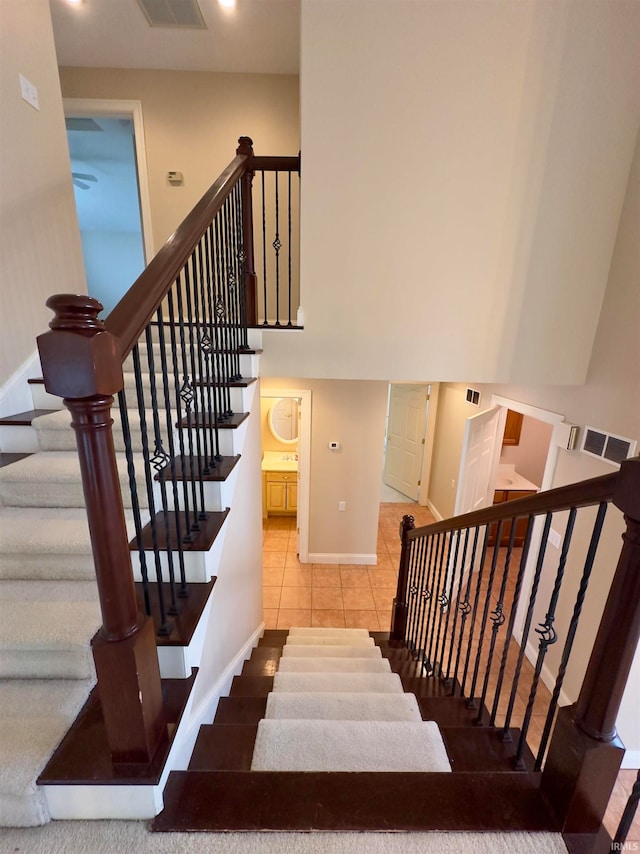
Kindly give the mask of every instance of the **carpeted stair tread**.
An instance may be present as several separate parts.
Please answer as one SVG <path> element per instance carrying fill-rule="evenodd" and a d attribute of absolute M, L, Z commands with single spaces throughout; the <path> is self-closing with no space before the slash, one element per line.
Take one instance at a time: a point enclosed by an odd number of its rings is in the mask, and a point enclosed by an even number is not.
<path fill-rule="evenodd" d="M 369 637 L 363 637 L 345 636 L 347 637 L 320 635 L 296 635 L 287 639 L 286 646 L 308 645 L 321 646 L 352 646 L 373 647 L 374 643 L 373 639 Z"/>
<path fill-rule="evenodd" d="M 399 720 L 420 722 L 422 718 L 415 696 L 411 694 L 357 693 L 289 693 L 281 692 L 269 694 L 264 717 L 276 719 L 370 720 L 392 721 Z"/>
<path fill-rule="evenodd" d="M 314 636 L 343 638 L 348 637 L 355 638 L 357 637 L 362 638 L 371 639 L 369 632 L 365 629 L 353 628 L 337 628 L 305 627 L 293 627 L 289 629 L 289 638 L 304 636 Z"/>
<path fill-rule="evenodd" d="M 0 579 L 42 580 L 47 579 L 90 580 L 96 577 L 85 508 L 41 508 L 5 507 L 0 509 Z M 130 539 L 134 536 L 135 528 L 131 512 L 127 512 L 126 517 Z"/>
<path fill-rule="evenodd" d="M 262 771 L 445 772 L 452 770 L 437 725 L 432 722 L 315 720 L 291 720 L 265 719 L 259 723 L 251 767 L 255 771 Z"/>
<path fill-rule="evenodd" d="M 286 645 L 282 648 L 282 658 L 305 658 L 330 655 L 335 658 L 374 659 L 379 659 L 383 656 L 378 646 L 350 646 L 330 645 L 322 644 L 318 645 L 306 644 L 292 644 Z"/>
<path fill-rule="evenodd" d="M 273 692 L 338 692 L 359 693 L 363 692 L 384 693 L 403 693 L 402 683 L 398 675 L 393 673 L 372 674 L 354 673 L 276 673 L 273 679 Z"/>
<path fill-rule="evenodd" d="M 71 451 L 48 451 L 34 454 L 9 466 L 0 469 L 0 502 L 8 506 L 41 507 L 84 507 L 84 500 L 78 455 Z M 131 500 L 126 458 L 123 454 L 117 454 L 116 458 L 124 505 L 130 507 Z M 144 503 L 146 492 L 141 488 L 138 492 L 140 502 Z"/>
<path fill-rule="evenodd" d="M 76 452 L 76 441 L 75 432 L 71 426 L 71 413 L 66 408 L 38 417 L 32 423 L 33 428 L 37 431 L 38 444 L 41 451 L 71 451 Z M 128 415 L 132 446 L 134 450 L 140 452 L 142 448 L 140 417 L 137 411 L 130 409 Z M 125 450 L 122 426 L 118 406 L 113 406 L 112 411 L 113 423 L 112 428 L 115 450 L 121 452 Z M 153 420 L 153 410 L 145 410 L 147 428 L 152 430 Z M 165 445 L 167 433 L 164 418 L 161 418 L 161 434 Z"/>
<path fill-rule="evenodd" d="M 282 658 L 278 665 L 278 672 L 283 673 L 390 673 L 391 669 L 388 661 L 382 658 L 362 659 L 339 657 L 313 657 L 311 658 Z"/>
<path fill-rule="evenodd" d="M 52 582 L 2 581 L 0 585 L 0 607 L 4 616 L 0 623 L 0 677 L 19 679 L 23 677 L 39 679 L 49 678 L 82 679 L 93 678 L 93 663 L 89 643 L 101 623 L 100 611 L 94 582 Z"/>
<path fill-rule="evenodd" d="M 38 776 L 84 703 L 93 685 L 93 680 L 13 679 L 0 681 L 0 757 L 0 826 L 28 826 L 48 822 L 49 815 L 44 794 L 35 784 Z"/>

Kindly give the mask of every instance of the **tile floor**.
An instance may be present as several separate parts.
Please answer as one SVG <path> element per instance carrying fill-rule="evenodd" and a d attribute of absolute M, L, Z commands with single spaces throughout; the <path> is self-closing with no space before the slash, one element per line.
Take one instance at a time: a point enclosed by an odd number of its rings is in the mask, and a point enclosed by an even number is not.
<path fill-rule="evenodd" d="M 408 513 L 414 516 L 417 527 L 435 521 L 429 510 L 412 503 L 381 503 L 380 510 L 377 549 L 378 563 L 373 566 L 300 564 L 296 552 L 296 523 L 293 517 L 270 517 L 264 521 L 263 559 L 264 615 L 266 628 L 286 629 L 294 626 L 356 628 L 365 628 L 370 631 L 389 631 L 392 603 L 395 594 L 400 550 L 399 525 L 403 515 Z"/>
<path fill-rule="evenodd" d="M 404 514 L 414 515 L 416 527 L 435 521 L 429 510 L 412 502 L 403 502 L 399 493 L 392 495 L 390 490 L 388 496 L 391 500 L 380 504 L 377 550 L 378 563 L 374 566 L 300 564 L 296 551 L 296 523 L 293 517 L 270 517 L 264 521 L 263 559 L 264 609 L 265 628 L 281 629 L 293 626 L 365 628 L 371 631 L 389 631 L 392 602 L 395 595 L 400 551 L 399 524 Z M 637 770 L 620 771 L 604 822 L 610 834 L 614 833 L 636 777 Z M 528 740 L 534 749 L 542 731 L 545 716 L 537 714 L 535 707 Z M 523 684 L 519 691 L 512 725 L 519 726 L 527 699 L 527 686 Z M 640 840 L 640 816 L 636 816 L 628 841 Z M 551 696 L 541 684 L 539 700 L 543 703 Z"/>

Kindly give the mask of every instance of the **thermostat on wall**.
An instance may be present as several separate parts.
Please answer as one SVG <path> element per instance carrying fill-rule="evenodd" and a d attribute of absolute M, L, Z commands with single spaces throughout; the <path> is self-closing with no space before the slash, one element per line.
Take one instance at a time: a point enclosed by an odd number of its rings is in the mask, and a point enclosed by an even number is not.
<path fill-rule="evenodd" d="M 335 441 L 331 441 L 330 443 L 329 441 L 328 448 L 331 450 L 339 450 L 340 446 L 340 443 Z"/>
<path fill-rule="evenodd" d="M 182 172 L 174 171 L 169 171 L 167 174 L 169 184 L 173 185 L 178 186 L 182 185 L 184 183 L 183 176 Z"/>

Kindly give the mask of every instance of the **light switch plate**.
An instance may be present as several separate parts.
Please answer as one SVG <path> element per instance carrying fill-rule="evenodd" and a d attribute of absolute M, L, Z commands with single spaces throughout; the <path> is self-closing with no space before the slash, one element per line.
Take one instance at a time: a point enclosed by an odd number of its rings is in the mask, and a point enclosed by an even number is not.
<path fill-rule="evenodd" d="M 19 79 L 22 98 L 35 109 L 39 111 L 39 104 L 37 88 L 26 78 L 21 74 L 19 74 Z"/>

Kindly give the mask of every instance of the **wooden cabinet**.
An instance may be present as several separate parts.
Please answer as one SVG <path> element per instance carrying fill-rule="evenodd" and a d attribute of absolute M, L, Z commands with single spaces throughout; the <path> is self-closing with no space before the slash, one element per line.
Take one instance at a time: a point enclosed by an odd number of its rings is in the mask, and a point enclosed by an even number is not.
<path fill-rule="evenodd" d="M 495 490 L 493 505 L 536 494 L 536 490 Z M 516 526 L 516 531 L 514 541 L 514 546 L 520 547 L 523 545 L 527 527 L 527 517 L 517 519 Z M 500 546 L 508 546 L 511 532 L 511 521 L 504 521 L 502 526 Z M 497 523 L 490 525 L 488 545 L 491 546 L 495 545 L 497 530 Z"/>
<path fill-rule="evenodd" d="M 512 410 L 508 409 L 506 419 L 502 445 L 509 445 L 515 446 L 519 445 L 523 421 L 523 414 Z"/>
<path fill-rule="evenodd" d="M 263 516 L 274 515 L 295 515 L 297 511 L 297 472 L 287 472 L 265 471 L 263 485 Z"/>

